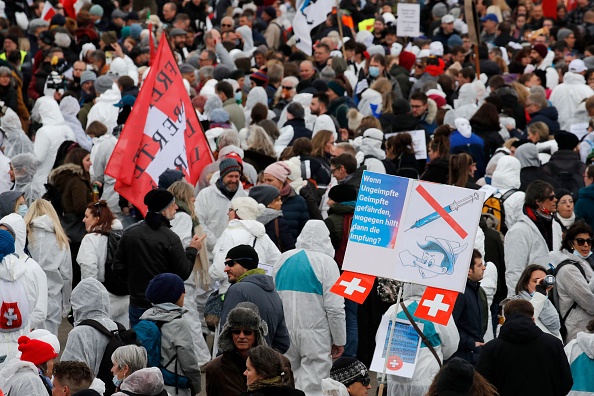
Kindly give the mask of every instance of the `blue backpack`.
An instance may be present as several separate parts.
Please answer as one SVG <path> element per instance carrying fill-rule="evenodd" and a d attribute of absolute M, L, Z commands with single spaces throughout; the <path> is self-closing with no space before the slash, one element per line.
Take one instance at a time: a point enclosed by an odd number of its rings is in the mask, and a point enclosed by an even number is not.
<path fill-rule="evenodd" d="M 191 388 L 191 380 L 177 373 L 177 351 L 174 355 L 165 365 L 161 365 L 161 327 L 165 322 L 159 321 L 141 320 L 138 324 L 133 327 L 136 334 L 136 340 L 147 350 L 148 363 L 148 367 L 155 367 L 159 368 L 163 376 L 164 384 L 169 386 L 173 386 L 180 389 L 187 389 Z M 174 363 L 175 370 L 173 373 L 165 368 Z"/>

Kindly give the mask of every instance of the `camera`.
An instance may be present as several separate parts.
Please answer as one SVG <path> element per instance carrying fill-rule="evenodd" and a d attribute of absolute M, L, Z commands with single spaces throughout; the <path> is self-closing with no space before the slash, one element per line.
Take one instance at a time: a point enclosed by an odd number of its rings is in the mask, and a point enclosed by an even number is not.
<path fill-rule="evenodd" d="M 541 285 L 547 288 L 554 286 L 556 281 L 555 276 L 551 275 L 546 275 L 543 279 L 542 278 Z"/>

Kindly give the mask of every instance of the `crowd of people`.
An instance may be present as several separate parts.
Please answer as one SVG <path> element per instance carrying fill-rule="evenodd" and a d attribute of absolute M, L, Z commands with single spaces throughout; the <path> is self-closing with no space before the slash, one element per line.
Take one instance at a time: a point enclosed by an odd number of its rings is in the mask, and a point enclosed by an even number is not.
<path fill-rule="evenodd" d="M 384 0 L 344 0 L 319 26 L 310 26 L 311 51 L 304 52 L 295 25 L 315 4 L 298 5 L 291 1 L 121 0 L 18 0 L 0 3 L 0 344 L 0 395 L 224 395 L 367 395 L 371 387 L 370 367 L 383 314 L 410 321 L 426 288 L 379 277 L 362 305 L 330 292 L 341 271 L 364 170 L 483 191 L 486 197 L 469 268 L 465 292 L 459 295 L 447 326 L 419 319 L 424 337 L 411 379 L 390 374 L 384 379 L 388 395 L 557 395 L 594 393 L 594 259 L 592 255 L 594 212 L 594 4 L 586 0 L 546 4 L 525 0 L 476 0 L 479 42 L 467 24 L 462 1 L 421 1 L 420 37 L 398 37 L 398 3 Z M 105 172 L 121 134 L 141 133 L 124 127 L 136 106 L 156 44 L 167 40 L 186 90 L 199 121 L 215 161 L 205 165 L 197 183 L 190 184 L 182 169 L 167 169 L 137 208 L 115 190 L 116 180 Z M 69 333 L 62 349 L 57 337 L 60 327 Z"/>

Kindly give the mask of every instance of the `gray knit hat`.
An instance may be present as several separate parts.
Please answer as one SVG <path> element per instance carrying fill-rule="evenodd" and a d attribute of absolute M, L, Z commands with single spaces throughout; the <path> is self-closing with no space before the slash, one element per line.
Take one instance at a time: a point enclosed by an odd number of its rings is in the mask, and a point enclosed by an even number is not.
<path fill-rule="evenodd" d="M 104 75 L 97 78 L 94 85 L 96 93 L 99 95 L 102 94 L 113 87 L 113 80 L 109 77 Z"/>
<path fill-rule="evenodd" d="M 562 28 L 558 30 L 557 35 L 557 39 L 558 41 L 566 39 L 570 34 L 573 34 L 573 31 L 569 29 L 565 28 Z"/>
<path fill-rule="evenodd" d="M 273 202 L 276 198 L 280 196 L 280 191 L 276 187 L 269 185 L 261 184 L 263 185 L 258 185 L 251 188 L 249 192 L 249 196 L 265 206 L 267 206 Z"/>
<path fill-rule="evenodd" d="M 448 12 L 448 9 L 446 4 L 441 2 L 436 4 L 435 4 L 432 9 L 432 14 L 433 18 L 440 19 Z"/>
<path fill-rule="evenodd" d="M 89 81 L 96 81 L 97 79 L 96 74 L 91 71 L 87 70 L 87 71 L 82 72 L 80 81 L 81 85 Z"/>
<path fill-rule="evenodd" d="M 266 322 L 261 319 L 257 306 L 255 304 L 248 302 L 244 302 L 239 304 L 229 312 L 226 322 L 220 334 L 218 341 L 218 347 L 221 352 L 225 352 L 232 351 L 235 347 L 233 343 L 231 329 L 238 329 L 251 330 L 255 331 L 256 337 L 254 346 L 263 345 L 267 345 L 265 337 L 268 333 L 268 327 Z"/>

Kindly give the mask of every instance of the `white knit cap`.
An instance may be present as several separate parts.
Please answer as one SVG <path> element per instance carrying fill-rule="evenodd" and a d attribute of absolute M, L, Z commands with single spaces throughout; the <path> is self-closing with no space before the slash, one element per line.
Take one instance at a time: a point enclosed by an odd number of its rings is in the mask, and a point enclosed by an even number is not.
<path fill-rule="evenodd" d="M 231 208 L 234 209 L 239 219 L 244 220 L 255 220 L 264 211 L 265 207 L 264 205 L 260 204 L 252 198 L 248 197 L 240 197 L 234 198 L 231 202 Z"/>

